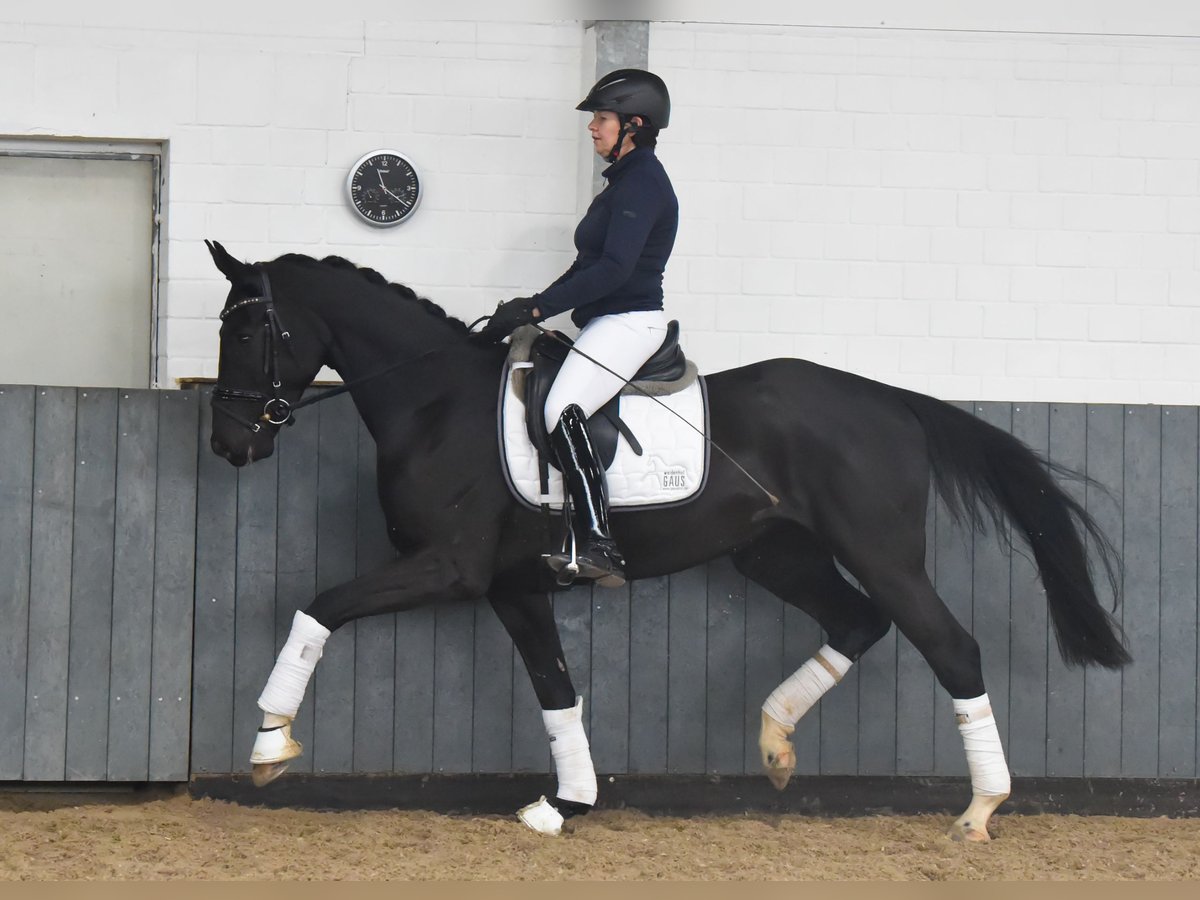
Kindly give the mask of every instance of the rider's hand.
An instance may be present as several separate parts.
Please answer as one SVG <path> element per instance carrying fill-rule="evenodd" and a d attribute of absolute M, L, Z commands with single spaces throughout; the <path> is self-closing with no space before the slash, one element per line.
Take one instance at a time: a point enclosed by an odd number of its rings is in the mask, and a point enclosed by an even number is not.
<path fill-rule="evenodd" d="M 518 328 L 536 320 L 539 316 L 535 298 L 515 298 L 499 305 L 484 328 L 473 337 L 482 343 L 498 343 Z"/>

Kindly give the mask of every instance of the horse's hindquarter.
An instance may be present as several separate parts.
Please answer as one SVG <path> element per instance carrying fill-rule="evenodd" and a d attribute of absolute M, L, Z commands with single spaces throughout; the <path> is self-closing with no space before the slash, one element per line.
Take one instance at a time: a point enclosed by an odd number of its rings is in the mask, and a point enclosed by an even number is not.
<path fill-rule="evenodd" d="M 744 544 L 780 517 L 798 523 L 817 534 L 834 538 L 829 532 L 886 529 L 899 519 L 923 518 L 930 476 L 923 430 L 896 390 L 877 382 L 801 360 L 779 358 L 706 376 L 710 406 L 710 428 L 713 441 L 781 500 L 774 508 L 763 492 L 716 449 L 712 451 L 708 485 L 696 501 L 674 509 L 645 513 L 617 513 L 614 526 L 624 546 L 630 547 L 630 568 L 638 570 L 638 546 L 655 547 L 653 555 L 665 552 L 675 564 L 691 565 Z M 672 552 L 661 547 L 663 534 L 671 535 Z M 678 535 L 700 535 L 683 543 Z"/>

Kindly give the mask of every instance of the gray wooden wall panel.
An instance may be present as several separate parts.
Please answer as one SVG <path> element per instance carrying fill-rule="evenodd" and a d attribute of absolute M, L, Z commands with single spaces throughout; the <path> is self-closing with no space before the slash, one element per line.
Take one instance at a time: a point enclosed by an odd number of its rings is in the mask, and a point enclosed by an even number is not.
<path fill-rule="evenodd" d="M 0 386 L 0 509 L 4 510 L 0 518 L 0 620 L 5 624 L 0 630 L 0 780 L 19 780 L 23 779 L 24 759 L 30 582 L 30 552 L 32 529 L 35 412 L 35 389 L 31 386 L 6 386 Z"/>
<path fill-rule="evenodd" d="M 59 781 L 65 778 L 68 667 L 75 458 L 76 390 L 68 388 L 38 388 L 36 399 L 33 496 L 28 627 L 28 658 L 26 699 L 24 780 Z"/>
<path fill-rule="evenodd" d="M 746 624 L 746 580 L 734 567 L 730 558 L 721 558 L 705 566 L 707 576 L 706 673 L 706 697 L 705 772 L 718 774 L 741 773 L 744 755 Z"/>
<path fill-rule="evenodd" d="M 198 649 L 193 658 L 193 687 L 192 770 L 199 773 L 240 771 L 247 738 L 234 727 L 236 612 L 236 581 L 238 473 L 231 465 L 206 450 L 212 417 L 208 390 L 201 393 L 198 450 L 196 568 L 195 572 L 194 639 Z"/>
<path fill-rule="evenodd" d="M 189 437 L 197 431 L 199 398 L 194 392 L 161 392 L 160 399 L 156 504 L 151 687 L 149 773 L 150 781 L 180 781 L 188 777 L 191 712 L 191 654 L 193 640 L 191 622 L 194 591 L 196 505 L 194 488 L 197 469 L 196 443 Z"/>
<path fill-rule="evenodd" d="M 116 504 L 117 390 L 90 389 L 78 391 L 77 406 L 74 525 L 72 565 L 70 640 L 68 663 L 68 718 L 66 762 L 66 780 L 103 781 L 107 773 L 111 652 L 114 540 Z M 194 481 L 193 477 L 186 486 L 190 494 Z M 187 734 L 181 741 L 186 753 Z M 190 646 L 183 659 L 189 662 Z"/>
<path fill-rule="evenodd" d="M 111 638 L 111 666 L 107 778 L 111 781 L 143 781 L 149 778 L 149 759 L 153 626 L 152 599 L 154 595 L 160 402 L 157 392 L 121 390 L 118 401 L 116 503 Z M 216 733 L 227 743 L 229 722 Z M 223 520 L 232 523 L 232 515 Z"/>
<path fill-rule="evenodd" d="M 669 610 L 669 581 L 665 576 L 631 583 L 629 590 L 630 606 L 629 617 L 630 671 L 629 760 L 628 771 L 635 774 L 664 772 L 667 765 L 667 740 L 669 676 L 667 665 L 669 647 L 668 634 Z"/>
<path fill-rule="evenodd" d="M 598 770 L 620 775 L 628 771 L 629 752 L 630 684 L 630 626 L 631 604 L 630 587 L 625 585 L 615 589 L 591 592 L 593 608 L 591 702 L 588 709 L 589 733 L 594 764 Z M 615 723 L 626 723 L 625 728 Z"/>
<path fill-rule="evenodd" d="M 1200 454 L 1200 417 L 1196 408 L 1167 407 L 1162 410 L 1161 546 L 1160 623 L 1159 755 L 1155 772 L 1166 777 L 1195 777 L 1197 773 L 1197 686 L 1200 681 L 1197 670 L 1198 522 L 1198 461 Z"/>
<path fill-rule="evenodd" d="M 1122 671 L 1121 724 L 1121 774 L 1136 777 L 1148 777 L 1158 774 L 1159 705 L 1139 702 L 1142 697 L 1158 697 L 1160 609 L 1158 587 L 1160 577 L 1161 433 L 1161 412 L 1155 407 L 1128 407 L 1125 411 L 1124 496 L 1123 502 L 1125 586 L 1124 619 L 1126 635 L 1134 662 Z"/>
<path fill-rule="evenodd" d="M 1087 508 L 1119 550 L 1124 546 L 1124 534 L 1120 506 L 1124 488 L 1124 408 L 1120 406 L 1088 406 L 1086 471 L 1089 476 L 1108 488 L 1111 493 L 1088 487 Z M 1121 769 L 1121 731 L 1122 673 L 1089 667 L 1085 675 L 1084 774 L 1090 776 L 1118 776 Z"/>
<path fill-rule="evenodd" d="M 1054 635 L 1047 630 L 1046 776 L 1072 777 L 1083 775 L 1084 749 L 1085 672 L 1079 668 L 1068 668 L 1062 659 Z M 1049 456 L 1052 461 L 1077 472 L 1086 472 L 1087 408 L 1081 405 L 1055 405 L 1050 406 Z M 1087 504 L 1087 492 L 1081 481 L 1063 483 L 1064 490 L 1083 506 Z"/>
<path fill-rule="evenodd" d="M 259 716 L 256 701 L 297 608 L 306 608 L 315 593 L 367 571 L 392 555 L 374 493 L 373 445 L 346 398 L 314 408 L 281 436 L 276 456 L 238 472 L 208 451 L 208 393 L 25 388 L 0 388 L 0 564 L 4 620 L 15 623 L 0 646 L 0 780 L 177 780 L 192 772 L 244 771 Z M 927 563 L 943 601 L 976 637 L 1014 774 L 1188 777 L 1197 773 L 1197 657 L 1200 416 L 1195 408 L 959 403 L 1065 465 L 1085 471 L 1107 489 L 1067 483 L 1123 552 L 1124 600 L 1119 612 L 1137 661 L 1122 673 L 1065 668 L 1049 629 L 1044 595 L 1023 545 L 1011 556 L 990 536 L 970 536 L 937 500 L 929 505 Z M 577 589 L 552 601 L 572 676 L 582 697 L 595 757 L 601 773 L 756 773 L 759 709 L 766 694 L 825 642 L 817 623 L 747 581 L 723 558 L 669 578 L 647 579 L 617 591 Z M 295 728 L 307 751 L 292 767 L 299 772 L 551 772 L 549 748 L 528 677 L 488 604 L 482 602 L 384 616 L 351 625 L 332 636 Z M 948 700 L 913 647 L 893 630 L 795 730 L 799 773 L 966 775 L 965 759 Z"/>

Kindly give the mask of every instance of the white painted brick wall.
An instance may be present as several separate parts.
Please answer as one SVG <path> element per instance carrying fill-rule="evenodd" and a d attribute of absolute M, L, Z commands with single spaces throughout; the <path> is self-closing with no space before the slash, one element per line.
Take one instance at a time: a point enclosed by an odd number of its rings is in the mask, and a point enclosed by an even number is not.
<path fill-rule="evenodd" d="M 948 398 L 1200 404 L 1200 39 L 1083 35 L 992 34 L 662 23 L 651 26 L 650 64 L 671 86 L 676 110 L 659 149 L 680 197 L 683 234 L 697 218 L 717 222 L 719 271 L 710 254 L 681 243 L 670 264 L 668 310 L 683 321 L 690 352 L 705 369 L 744 364 L 787 344 L 798 355 Z M 770 295 L 771 312 L 764 322 L 756 303 Z M 693 316 L 692 304 L 703 295 L 705 312 Z"/>
<path fill-rule="evenodd" d="M 676 112 L 659 150 L 680 194 L 683 221 L 666 279 L 669 312 L 684 322 L 688 352 L 710 371 L 777 355 L 798 355 L 948 398 L 1200 403 L 1200 40 L 1182 37 L 1142 37 L 971 31 L 664 23 L 651 26 L 650 65 L 671 84 Z M 411 285 L 463 318 L 474 318 L 502 298 L 539 289 L 570 263 L 577 206 L 582 117 L 574 110 L 585 60 L 581 22 L 359 21 L 285 28 L 240 25 L 235 33 L 142 23 L 104 28 L 0 21 L 0 133 L 169 140 L 163 380 L 215 373 L 215 318 L 225 290 L 200 241 L 215 236 L 244 258 L 269 258 L 284 252 L 338 253 Z M 421 168 L 427 191 L 417 218 L 382 232 L 357 223 L 343 201 L 344 174 L 358 155 L 381 146 L 405 150 Z"/>
<path fill-rule="evenodd" d="M 363 23 L 257 30 L 248 24 L 210 33 L 181 27 L 120 28 L 8 23 L 0 9 L 0 133 L 166 140 L 168 196 L 160 376 L 164 387 L 183 377 L 216 375 L 217 317 L 228 286 L 209 261 L 202 239 L 218 238 L 238 257 L 263 260 L 287 252 L 341 255 L 409 285 L 462 318 L 474 319 L 503 299 L 537 290 L 563 271 L 572 259 L 582 115 L 577 111 L 584 31 L 578 21 L 536 23 L 483 21 Z M 344 203 L 344 181 L 350 165 L 367 151 L 387 146 L 411 155 L 425 181 L 423 205 L 413 220 L 388 231 L 361 224 Z"/>

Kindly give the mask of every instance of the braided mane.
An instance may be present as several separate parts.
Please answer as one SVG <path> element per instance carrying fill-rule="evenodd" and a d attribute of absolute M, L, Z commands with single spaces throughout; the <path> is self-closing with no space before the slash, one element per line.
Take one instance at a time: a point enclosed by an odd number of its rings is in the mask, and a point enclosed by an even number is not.
<path fill-rule="evenodd" d="M 373 285 L 387 288 L 405 300 L 418 303 L 431 315 L 442 318 L 458 330 L 466 332 L 469 327 L 462 320 L 448 315 L 443 308 L 427 298 L 421 297 L 410 288 L 404 285 L 390 282 L 374 269 L 361 267 L 341 257 L 331 255 L 319 260 L 303 254 L 289 253 L 277 258 L 274 262 L 291 262 L 304 264 L 323 265 L 338 269 L 355 272 L 364 278 Z"/>

